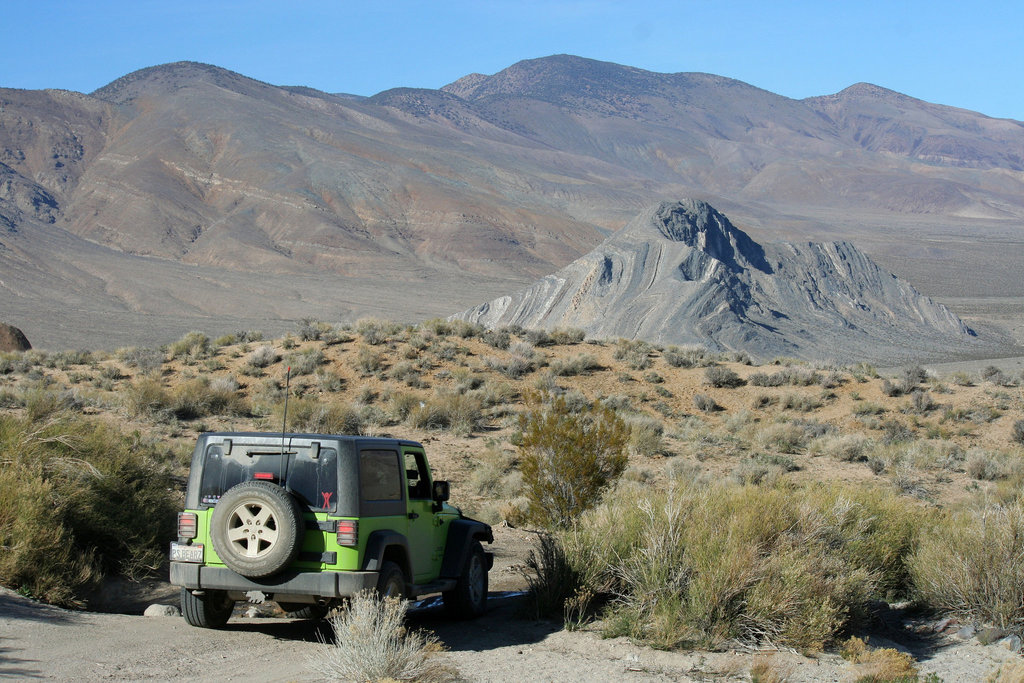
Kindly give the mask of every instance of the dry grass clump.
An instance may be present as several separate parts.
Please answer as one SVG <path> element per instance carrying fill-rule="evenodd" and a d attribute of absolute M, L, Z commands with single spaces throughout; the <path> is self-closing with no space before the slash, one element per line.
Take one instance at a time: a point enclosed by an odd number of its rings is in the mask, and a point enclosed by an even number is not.
<path fill-rule="evenodd" d="M 717 388 L 734 388 L 745 385 L 746 381 L 741 378 L 736 372 L 724 367 L 715 365 L 705 368 L 705 380 L 707 384 Z"/>
<path fill-rule="evenodd" d="M 910 568 L 918 594 L 928 605 L 1002 628 L 1016 630 L 1024 627 L 1024 573 L 1021 568 L 1024 557 L 1024 501 L 1018 500 L 1004 505 L 991 503 L 944 514 L 938 521 L 922 531 L 918 549 L 910 561 Z"/>
<path fill-rule="evenodd" d="M 407 604 L 404 600 L 380 597 L 373 591 L 364 591 L 351 598 L 347 609 L 329 620 L 334 633 L 334 643 L 322 642 L 324 648 L 310 658 L 309 665 L 316 673 L 328 680 L 383 682 L 388 681 L 420 681 L 426 683 L 444 683 L 461 680 L 458 670 L 442 656 L 443 647 L 436 637 L 417 631 L 409 632 L 404 625 Z"/>
<path fill-rule="evenodd" d="M 260 370 L 278 362 L 281 358 L 280 354 L 270 345 L 263 345 L 258 347 L 250 353 L 246 360 L 246 364 L 250 370 Z M 255 372 L 251 374 L 259 374 Z"/>
<path fill-rule="evenodd" d="M 457 435 L 467 436 L 478 430 L 483 418 L 481 401 L 478 396 L 449 390 L 434 391 L 433 395 L 413 406 L 405 419 L 410 426 L 419 429 L 439 429 L 448 430 Z"/>
<path fill-rule="evenodd" d="M 187 334 L 178 341 L 171 344 L 168 348 L 168 354 L 171 359 L 183 359 L 192 361 L 202 359 L 208 357 L 211 352 L 211 346 L 209 337 L 203 333 L 198 331 L 192 331 Z"/>
<path fill-rule="evenodd" d="M 555 376 L 572 376 L 589 374 L 590 372 L 601 368 L 601 365 L 593 355 L 585 353 L 581 353 L 567 358 L 555 360 L 551 364 L 551 370 Z"/>
<path fill-rule="evenodd" d="M 0 576 L 0 583 L 52 604 L 81 606 L 84 594 L 109 572 L 140 576 L 159 567 L 173 535 L 177 505 L 164 453 L 137 436 L 128 437 L 100 423 L 55 413 L 36 420 L 0 414 Z"/>
<path fill-rule="evenodd" d="M 404 328 L 402 324 L 392 322 L 373 318 L 364 318 L 357 321 L 355 327 L 356 331 L 363 339 L 366 344 L 373 345 L 381 345 L 391 340 L 391 338 L 401 333 Z"/>
<path fill-rule="evenodd" d="M 332 401 L 321 402 L 313 398 L 304 397 L 291 400 L 288 404 L 288 427 L 294 431 L 331 434 L 358 435 L 363 433 L 366 420 L 362 411 L 357 407 L 347 403 Z M 284 405 L 282 401 L 274 410 L 276 424 L 281 424 L 284 417 Z"/>
<path fill-rule="evenodd" d="M 622 487 L 602 505 L 583 515 L 573 532 L 562 537 L 570 564 L 580 577 L 581 587 L 611 600 L 604 616 L 609 635 L 626 635 L 662 647 L 721 644 L 730 640 L 761 641 L 819 650 L 864 614 L 871 597 L 908 591 L 906 564 L 922 514 L 889 494 L 861 489 L 819 486 L 788 487 L 716 486 L 679 486 L 662 493 Z"/>
<path fill-rule="evenodd" d="M 866 641 L 856 637 L 852 637 L 843 643 L 840 652 L 842 657 L 856 666 L 858 680 L 868 683 L 892 681 L 918 681 L 918 669 L 915 661 L 910 654 L 891 648 L 870 648 Z"/>
<path fill-rule="evenodd" d="M 639 340 L 633 340 L 619 339 L 616 343 L 616 348 L 612 355 L 614 359 L 623 361 L 628 367 L 634 370 L 643 370 L 649 368 L 652 362 L 651 357 L 653 349 L 649 343 Z"/>
<path fill-rule="evenodd" d="M 308 348 L 298 352 L 289 354 L 285 358 L 285 362 L 291 369 L 292 374 L 298 376 L 311 374 L 326 362 L 323 351 L 319 349 Z"/>

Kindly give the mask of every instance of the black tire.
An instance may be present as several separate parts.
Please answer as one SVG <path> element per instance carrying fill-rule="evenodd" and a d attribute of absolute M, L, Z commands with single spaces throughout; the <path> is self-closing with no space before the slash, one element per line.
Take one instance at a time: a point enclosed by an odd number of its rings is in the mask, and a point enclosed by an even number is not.
<path fill-rule="evenodd" d="M 384 561 L 380 570 L 376 589 L 378 594 L 383 597 L 395 597 L 402 600 L 406 594 L 405 577 L 400 566 L 391 561 Z"/>
<path fill-rule="evenodd" d="M 211 521 L 210 530 L 214 549 L 225 565 L 242 576 L 255 579 L 271 576 L 290 565 L 299 552 L 305 531 L 301 511 L 296 500 L 284 489 L 272 483 L 263 481 L 247 481 L 230 488 L 216 504 Z"/>
<path fill-rule="evenodd" d="M 485 554 L 479 541 L 472 541 L 458 583 L 454 589 L 443 593 L 443 601 L 446 609 L 452 616 L 462 619 L 472 619 L 485 614 L 488 590 L 488 573 Z"/>
<path fill-rule="evenodd" d="M 227 597 L 226 591 L 216 590 L 204 590 L 201 595 L 195 595 L 188 589 L 182 587 L 180 600 L 181 610 L 186 622 L 192 626 L 207 628 L 221 628 L 226 624 L 233 611 L 234 602 Z"/>
<path fill-rule="evenodd" d="M 298 619 L 319 620 L 324 618 L 330 610 L 329 606 L 317 604 L 287 603 L 278 603 L 282 610 L 286 612 L 289 617 Z"/>

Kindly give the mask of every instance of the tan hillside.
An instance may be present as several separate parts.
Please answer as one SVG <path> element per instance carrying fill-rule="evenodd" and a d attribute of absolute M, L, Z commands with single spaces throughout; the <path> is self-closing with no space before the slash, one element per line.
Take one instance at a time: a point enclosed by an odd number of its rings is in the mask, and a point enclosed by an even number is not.
<path fill-rule="evenodd" d="M 705 476 L 755 482 L 767 479 L 860 481 L 893 488 L 928 503 L 951 503 L 977 490 L 1008 485 L 1024 477 L 1019 421 L 1024 420 L 1023 378 L 996 371 L 937 377 L 909 368 L 910 377 L 880 378 L 869 365 L 825 368 L 783 360 L 759 367 L 746 364 L 743 356 L 710 353 L 698 347 L 661 347 L 642 342 L 582 340 L 582 331 L 532 332 L 488 331 L 460 322 L 432 321 L 416 327 L 365 319 L 350 329 L 308 321 L 284 339 L 240 341 L 235 336 L 212 340 L 195 332 L 161 350 L 123 349 L 113 353 L 27 351 L 0 355 L 0 406 L 13 415 L 63 409 L 93 415 L 174 447 L 179 475 L 183 476 L 196 433 L 207 430 L 281 430 L 286 367 L 291 367 L 288 430 L 397 435 L 426 442 L 439 475 L 452 481 L 454 500 L 490 522 L 522 520 L 516 465 L 517 415 L 526 408 L 524 395 L 540 392 L 560 393 L 572 404 L 599 401 L 614 408 L 631 426 L 629 480 L 654 481 Z"/>

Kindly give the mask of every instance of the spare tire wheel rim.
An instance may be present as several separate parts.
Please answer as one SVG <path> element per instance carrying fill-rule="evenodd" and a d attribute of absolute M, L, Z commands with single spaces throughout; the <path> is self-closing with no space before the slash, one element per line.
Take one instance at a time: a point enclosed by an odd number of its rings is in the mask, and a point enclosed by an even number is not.
<path fill-rule="evenodd" d="M 279 523 L 271 506 L 252 501 L 240 503 L 229 512 L 227 523 L 227 536 L 233 553 L 241 557 L 250 558 L 261 558 L 273 552 L 279 537 Z"/>

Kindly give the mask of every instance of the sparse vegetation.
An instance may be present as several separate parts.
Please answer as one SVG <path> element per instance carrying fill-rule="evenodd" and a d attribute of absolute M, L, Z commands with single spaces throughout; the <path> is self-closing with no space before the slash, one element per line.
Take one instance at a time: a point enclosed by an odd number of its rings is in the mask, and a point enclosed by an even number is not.
<path fill-rule="evenodd" d="M 890 599 L 914 597 L 922 606 L 1022 630 L 1024 622 L 1013 613 L 1015 579 L 999 568 L 1012 565 L 1024 469 L 1024 401 L 995 372 L 937 379 L 911 367 L 884 382 L 870 366 L 813 367 L 783 358 L 772 366 L 741 368 L 749 359 L 696 347 L 664 349 L 644 342 L 587 340 L 577 331 L 486 330 L 460 323 L 434 320 L 411 327 L 376 320 L 339 329 L 308 319 L 289 338 L 264 341 L 259 333 L 241 332 L 212 341 L 195 332 L 162 349 L 0 353 L 0 420 L 1 437 L 55 423 L 38 434 L 56 442 L 24 450 L 50 463 L 23 477 L 20 450 L 0 450 L 0 483 L 17 482 L 17 499 L 5 488 L 0 528 L 11 534 L 15 518 L 53 520 L 58 478 L 118 487 L 117 477 L 98 478 L 75 459 L 89 460 L 80 440 L 69 450 L 59 444 L 70 435 L 92 444 L 99 422 L 122 422 L 127 436 L 105 428 L 110 450 L 142 463 L 166 496 L 178 495 L 186 462 L 152 445 L 161 441 L 182 452 L 198 430 L 281 428 L 286 365 L 292 365 L 288 426 L 297 430 L 442 439 L 456 455 L 435 464 L 470 510 L 489 521 L 576 528 L 550 537 L 574 576 L 545 611 L 573 626 L 598 613 L 609 630 L 668 646 L 760 639 L 811 649 L 833 640 L 864 611 L 864 595 Z M 33 578 L 39 551 L 0 551 L 1 581 L 47 600 L 73 604 L 101 572 L 145 572 L 147 552 L 163 557 L 165 537 L 125 568 L 106 565 L 97 541 L 78 525 L 77 558 L 49 577 Z M 673 494 L 686 528 L 672 527 L 665 512 L 641 515 L 640 506 L 664 507 Z M 609 449 L 579 446 L 603 424 L 616 434 Z M 664 538 L 681 539 L 682 545 L 644 569 L 641 560 L 663 549 Z M 611 455 L 586 476 L 589 458 L 600 451 Z M 706 512 L 693 509 L 711 495 L 718 497 Z M 865 490 L 831 483 L 866 480 Z M 546 571 L 545 550 L 537 549 L 536 566 Z M 530 452 L 546 456 L 530 465 Z"/>
<path fill-rule="evenodd" d="M 407 604 L 404 600 L 380 597 L 375 592 L 365 591 L 352 598 L 347 609 L 329 620 L 334 633 L 334 643 L 323 642 L 323 649 L 309 661 L 310 667 L 318 674 L 327 680 L 361 681 L 420 681 L 426 683 L 444 683 L 461 679 L 456 668 L 443 657 L 443 647 L 436 637 L 407 629 L 405 623 Z"/>

